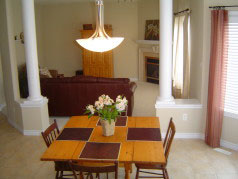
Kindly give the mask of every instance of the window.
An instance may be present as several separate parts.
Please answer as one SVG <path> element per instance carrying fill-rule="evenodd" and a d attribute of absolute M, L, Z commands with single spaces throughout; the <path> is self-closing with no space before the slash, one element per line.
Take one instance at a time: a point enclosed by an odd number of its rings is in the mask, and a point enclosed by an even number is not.
<path fill-rule="evenodd" d="M 224 105 L 225 116 L 227 116 L 238 119 L 238 11 L 229 11 L 229 15 L 228 34 L 228 41 L 229 45 L 228 50 L 228 56 L 227 77 L 226 88 L 225 101 L 225 107 Z"/>
<path fill-rule="evenodd" d="M 187 13 L 180 15 L 175 16 L 174 22 L 174 26 L 173 47 L 173 96 L 176 98 L 185 98 L 183 99 L 189 98 L 190 84 L 190 12 L 187 12 Z"/>

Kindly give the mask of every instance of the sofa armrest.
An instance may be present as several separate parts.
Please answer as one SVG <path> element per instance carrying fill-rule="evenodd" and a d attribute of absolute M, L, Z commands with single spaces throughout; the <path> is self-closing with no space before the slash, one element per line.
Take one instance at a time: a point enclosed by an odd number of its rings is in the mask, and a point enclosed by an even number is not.
<path fill-rule="evenodd" d="M 136 83 L 134 82 L 130 82 L 130 90 L 134 93 L 137 87 Z"/>

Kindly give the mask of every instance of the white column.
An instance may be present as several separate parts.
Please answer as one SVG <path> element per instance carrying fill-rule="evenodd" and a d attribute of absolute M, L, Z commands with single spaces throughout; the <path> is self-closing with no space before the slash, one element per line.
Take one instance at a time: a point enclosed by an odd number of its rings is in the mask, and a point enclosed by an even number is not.
<path fill-rule="evenodd" d="M 173 11 L 172 13 L 173 0 L 160 0 L 160 56 L 159 77 L 159 82 L 160 94 L 158 98 L 156 103 L 170 103 L 168 104 L 174 103 L 174 99 L 172 95 L 172 25 Z"/>
<path fill-rule="evenodd" d="M 34 0 L 22 0 L 23 23 L 24 31 L 25 51 L 26 59 L 27 75 L 28 83 L 29 95 L 28 100 L 31 101 L 39 101 L 43 99 L 41 95 L 40 89 L 39 74 L 38 64 L 37 47 L 36 37 L 35 20 Z"/>

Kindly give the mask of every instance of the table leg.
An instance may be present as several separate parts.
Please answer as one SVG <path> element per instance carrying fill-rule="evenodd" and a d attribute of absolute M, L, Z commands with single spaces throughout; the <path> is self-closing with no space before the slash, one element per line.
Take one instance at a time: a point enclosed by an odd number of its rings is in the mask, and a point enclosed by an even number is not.
<path fill-rule="evenodd" d="M 125 179 L 130 179 L 130 173 L 132 173 L 132 164 L 130 163 L 126 163 L 124 164 L 125 170 Z"/>

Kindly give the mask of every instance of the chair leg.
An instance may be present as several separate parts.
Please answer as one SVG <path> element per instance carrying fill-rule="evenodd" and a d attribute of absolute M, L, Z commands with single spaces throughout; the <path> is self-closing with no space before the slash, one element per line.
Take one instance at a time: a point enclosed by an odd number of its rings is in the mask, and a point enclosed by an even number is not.
<path fill-rule="evenodd" d="M 140 178 L 139 177 L 139 168 L 137 168 L 136 175 L 136 179 Z"/>
<path fill-rule="evenodd" d="M 169 179 L 168 174 L 166 168 L 165 168 L 163 169 L 162 170 L 163 176 L 165 179 Z"/>
<path fill-rule="evenodd" d="M 84 179 L 83 172 L 80 172 L 80 179 Z"/>
<path fill-rule="evenodd" d="M 60 177 L 58 178 L 62 179 L 63 177 L 63 171 L 60 171 Z"/>
<path fill-rule="evenodd" d="M 108 179 L 108 171 L 107 173 L 107 179 Z"/>
<path fill-rule="evenodd" d="M 59 171 L 56 171 L 56 174 L 55 179 L 58 179 L 59 177 Z"/>
<path fill-rule="evenodd" d="M 90 179 L 93 179 L 93 174 L 91 172 L 90 177 Z"/>
<path fill-rule="evenodd" d="M 164 170 L 166 177 L 164 178 L 169 179 L 169 177 L 166 167 Z"/>
<path fill-rule="evenodd" d="M 88 179 L 88 178 L 93 179 L 93 177 L 92 173 L 88 173 L 87 176 L 87 179 Z"/>

